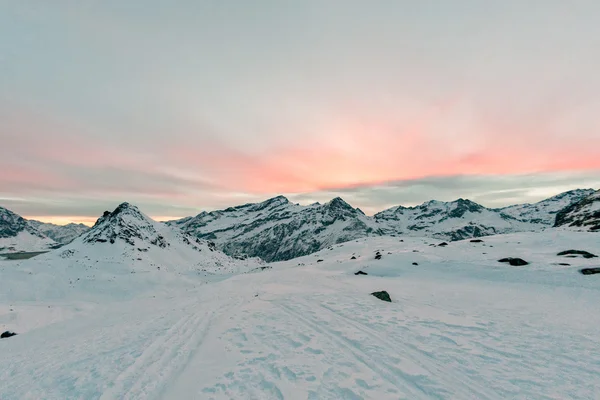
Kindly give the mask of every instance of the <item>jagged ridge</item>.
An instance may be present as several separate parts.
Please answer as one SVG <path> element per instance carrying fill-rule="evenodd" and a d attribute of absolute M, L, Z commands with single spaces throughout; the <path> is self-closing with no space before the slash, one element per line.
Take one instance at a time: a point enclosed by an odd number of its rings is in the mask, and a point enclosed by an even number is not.
<path fill-rule="evenodd" d="M 446 240 L 458 240 L 504 233 L 544 230 L 553 226 L 556 212 L 565 206 L 586 196 L 594 190 L 588 189 L 566 192 L 535 204 L 527 204 L 495 209 L 490 209 L 467 199 L 445 202 L 433 200 L 414 207 L 397 206 L 368 217 L 360 209 L 354 208 L 342 199 L 338 197 L 323 205 L 317 203 L 309 206 L 301 206 L 290 202 L 282 195 L 260 203 L 244 205 L 223 210 L 201 213 L 196 216 L 168 222 L 172 226 L 176 226 L 184 231 L 197 237 L 214 240 L 218 247 L 230 255 L 242 254 L 260 257 L 268 261 L 286 260 L 315 252 L 331 245 L 368 236 L 397 235 L 428 236 Z"/>

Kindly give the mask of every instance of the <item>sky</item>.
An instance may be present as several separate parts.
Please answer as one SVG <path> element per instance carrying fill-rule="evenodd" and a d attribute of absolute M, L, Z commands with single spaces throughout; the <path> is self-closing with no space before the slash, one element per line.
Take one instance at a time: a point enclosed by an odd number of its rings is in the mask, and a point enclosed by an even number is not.
<path fill-rule="evenodd" d="M 126 200 L 158 219 L 168 219 L 284 195 L 302 205 L 339 196 L 369 214 L 396 205 L 414 205 L 433 199 L 449 201 L 463 196 L 492 207 L 539 200 L 573 188 L 600 188 L 600 1 L 537 0 L 524 1 L 282 0 L 168 1 L 156 0 L 0 0 L 0 205 L 26 216 L 52 222 L 92 222 L 104 211 Z"/>

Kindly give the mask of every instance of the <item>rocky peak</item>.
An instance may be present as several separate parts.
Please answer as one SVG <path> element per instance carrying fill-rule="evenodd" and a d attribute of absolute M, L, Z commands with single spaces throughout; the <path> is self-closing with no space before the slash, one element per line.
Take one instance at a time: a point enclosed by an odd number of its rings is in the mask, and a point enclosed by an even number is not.
<path fill-rule="evenodd" d="M 349 204 L 340 197 L 336 197 L 324 205 L 324 207 L 331 209 L 352 210 L 353 212 L 355 209 Z"/>
<path fill-rule="evenodd" d="M 481 213 L 484 207 L 479 204 L 472 201 L 459 198 L 459 199 L 451 203 L 454 206 L 452 212 L 451 210 L 449 216 L 454 218 L 458 218 L 462 217 L 465 213 L 469 212 L 474 213 Z"/>
<path fill-rule="evenodd" d="M 87 243 L 107 243 L 114 244 L 117 240 L 121 240 L 133 246 L 136 246 L 136 241 L 140 241 L 161 247 L 167 247 L 168 244 L 162 235 L 157 231 L 156 226 L 158 224 L 139 211 L 137 207 L 125 202 L 119 205 L 113 212 L 105 211 L 88 233 L 84 235 L 83 241 Z"/>

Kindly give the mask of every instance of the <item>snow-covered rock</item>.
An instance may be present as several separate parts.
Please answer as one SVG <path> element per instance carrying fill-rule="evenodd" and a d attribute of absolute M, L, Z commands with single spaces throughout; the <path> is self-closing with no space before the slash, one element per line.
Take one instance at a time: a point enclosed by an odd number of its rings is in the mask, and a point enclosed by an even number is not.
<path fill-rule="evenodd" d="M 555 227 L 565 227 L 578 230 L 591 231 L 600 231 L 600 189 L 579 201 L 569 205 L 564 208 L 556 214 Z"/>
<path fill-rule="evenodd" d="M 58 225 L 50 223 L 46 223 L 34 220 L 28 220 L 29 224 L 38 229 L 42 233 L 56 242 L 63 244 L 67 244 L 87 231 L 91 228 L 83 224 L 70 223 L 65 225 Z"/>
<path fill-rule="evenodd" d="M 338 197 L 325 204 L 316 203 L 308 206 L 302 206 L 292 203 L 285 197 L 279 196 L 260 203 L 238 206 L 219 211 L 203 212 L 194 217 L 190 217 L 167 223 L 197 237 L 213 240 L 226 254 L 256 256 L 268 261 L 285 260 L 309 254 L 335 244 L 363 237 L 381 235 L 374 220 L 366 216 L 360 209 L 354 208 Z"/>
<path fill-rule="evenodd" d="M 0 207 L 0 253 L 34 252 L 41 251 L 47 251 L 60 245 L 45 235 L 33 226 L 28 223 L 23 217 L 5 208 Z"/>

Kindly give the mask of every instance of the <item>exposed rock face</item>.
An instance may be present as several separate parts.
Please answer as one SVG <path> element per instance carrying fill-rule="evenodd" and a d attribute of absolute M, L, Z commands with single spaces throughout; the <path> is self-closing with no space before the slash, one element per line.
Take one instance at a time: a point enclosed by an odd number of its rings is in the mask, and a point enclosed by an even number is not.
<path fill-rule="evenodd" d="M 595 232 L 600 231 L 600 191 L 596 191 L 583 199 L 567 206 L 557 213 L 554 226 L 557 227 L 565 227 L 579 230 Z"/>

